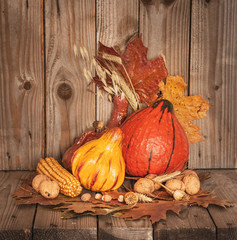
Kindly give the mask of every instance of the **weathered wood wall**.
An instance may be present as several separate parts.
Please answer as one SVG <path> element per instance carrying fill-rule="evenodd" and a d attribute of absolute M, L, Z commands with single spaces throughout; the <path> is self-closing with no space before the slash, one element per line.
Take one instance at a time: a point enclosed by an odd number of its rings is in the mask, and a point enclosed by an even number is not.
<path fill-rule="evenodd" d="M 66 149 L 72 143 L 74 138 L 80 135 L 84 131 L 90 128 L 95 119 L 99 119 L 105 122 L 109 119 L 112 107 L 105 96 L 100 98 L 89 91 L 83 75 L 83 68 L 89 65 L 80 57 L 79 50 L 80 46 L 84 46 L 88 49 L 91 56 L 95 54 L 98 40 L 109 46 L 122 47 L 133 36 L 137 36 L 142 33 L 143 43 L 149 48 L 148 55 L 151 59 L 162 53 L 166 56 L 168 70 L 171 75 L 183 75 L 188 86 L 186 95 L 201 94 L 212 106 L 206 118 L 195 122 L 201 127 L 205 141 L 191 146 L 189 168 L 236 168 L 237 130 L 236 126 L 237 110 L 236 104 L 237 100 L 236 88 L 237 68 L 237 1 L 233 0 L 98 0 L 0 0 L 0 139 L 0 170 L 34 169 L 40 157 L 52 156 L 59 160 Z M 89 89 L 94 92 L 93 87 Z"/>

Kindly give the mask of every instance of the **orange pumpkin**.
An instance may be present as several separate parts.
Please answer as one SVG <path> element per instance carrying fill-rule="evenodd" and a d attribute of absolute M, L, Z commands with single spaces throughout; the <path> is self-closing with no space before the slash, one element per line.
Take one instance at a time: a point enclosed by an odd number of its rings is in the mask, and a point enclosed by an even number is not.
<path fill-rule="evenodd" d="M 123 134 L 120 128 L 115 127 L 109 130 L 102 135 L 99 139 L 93 140 L 85 144 L 76 150 L 72 158 L 72 172 L 75 177 L 77 177 L 80 182 L 84 188 L 94 191 L 105 191 L 118 189 L 122 184 L 124 180 L 125 174 L 125 162 L 122 155 L 122 146 Z"/>
<path fill-rule="evenodd" d="M 189 146 L 187 137 L 182 127 L 174 113 L 172 103 L 164 99 L 156 101 L 154 104 L 148 107 L 137 111 L 131 115 L 126 120 L 121 127 L 124 133 L 124 139 L 123 154 L 126 164 L 126 172 L 130 175 L 143 177 L 148 174 L 154 174 L 159 175 L 173 172 L 179 170 L 183 170 L 187 164 L 189 153 Z"/>

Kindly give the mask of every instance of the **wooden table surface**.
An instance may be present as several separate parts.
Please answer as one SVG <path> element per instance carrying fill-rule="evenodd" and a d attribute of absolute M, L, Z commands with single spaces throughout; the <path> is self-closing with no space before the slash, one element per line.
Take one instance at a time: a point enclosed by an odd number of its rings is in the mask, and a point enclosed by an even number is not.
<path fill-rule="evenodd" d="M 232 240 L 237 238 L 237 170 L 205 170 L 211 172 L 211 178 L 204 182 L 202 188 L 209 190 L 214 189 L 216 196 L 233 201 L 234 206 L 226 209 L 215 206 L 210 206 L 206 209 L 198 206 L 184 207 L 179 216 L 172 212 L 168 212 L 166 221 L 163 220 L 158 223 L 152 225 L 149 220 L 143 219 L 135 221 L 131 221 L 115 218 L 111 216 L 83 216 L 78 218 L 65 220 L 60 218 L 61 212 L 52 211 L 43 207 L 38 205 L 26 206 L 16 206 L 15 201 L 10 195 L 16 190 L 20 183 L 20 178 L 25 178 L 31 173 L 27 171 L 14 171 L 0 172 L 0 238 L 5 240 L 12 239 L 20 240 L 23 239 L 45 239 L 49 240 L 82 239 L 158 239 L 196 239 L 200 240 L 207 239 L 228 239 Z"/>

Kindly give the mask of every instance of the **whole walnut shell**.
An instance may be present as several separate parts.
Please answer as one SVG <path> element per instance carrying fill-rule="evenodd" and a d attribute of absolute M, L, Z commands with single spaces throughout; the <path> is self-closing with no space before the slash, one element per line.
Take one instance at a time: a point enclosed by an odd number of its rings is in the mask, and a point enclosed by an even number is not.
<path fill-rule="evenodd" d="M 183 173 L 185 176 L 192 175 L 198 177 L 197 173 L 195 171 L 188 169 L 186 171 L 185 169 Z"/>
<path fill-rule="evenodd" d="M 36 175 L 32 181 L 32 186 L 38 193 L 40 190 L 40 186 L 43 181 L 50 181 L 50 178 L 49 177 L 45 175 L 39 174 L 40 175 Z"/>
<path fill-rule="evenodd" d="M 53 181 L 46 181 L 48 180 L 44 181 L 40 184 L 40 192 L 43 197 L 50 199 L 56 198 L 58 196 L 60 189 L 60 188 L 57 182 Z"/>
<path fill-rule="evenodd" d="M 186 192 L 191 195 L 197 194 L 199 192 L 200 188 L 200 182 L 199 178 L 194 175 L 188 175 L 183 178 L 184 185 L 185 183 Z"/>
<path fill-rule="evenodd" d="M 149 174 L 144 177 L 151 180 L 153 179 L 158 176 L 155 174 Z M 154 190 L 157 190 L 161 188 L 161 185 L 154 181 Z"/>
<path fill-rule="evenodd" d="M 185 191 L 185 186 L 183 182 L 181 180 L 177 179 L 171 179 L 167 181 L 165 185 L 165 186 L 171 190 L 171 191 L 180 190 Z"/>
<path fill-rule="evenodd" d="M 134 188 L 135 192 L 141 193 L 145 194 L 154 192 L 155 188 L 154 183 L 151 179 L 146 178 L 142 178 L 140 179 L 134 184 Z"/>

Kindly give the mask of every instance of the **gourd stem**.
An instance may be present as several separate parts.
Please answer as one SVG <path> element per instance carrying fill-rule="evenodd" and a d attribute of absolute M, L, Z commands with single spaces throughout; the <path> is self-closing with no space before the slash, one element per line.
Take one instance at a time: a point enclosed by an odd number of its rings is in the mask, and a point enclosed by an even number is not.
<path fill-rule="evenodd" d="M 113 97 L 113 101 L 114 105 L 113 110 L 110 121 L 109 122 L 107 126 L 107 128 L 111 129 L 109 128 L 119 127 L 121 124 L 125 119 L 127 115 L 128 106 L 128 102 L 126 98 L 121 96 L 122 95 L 116 95 Z"/>

